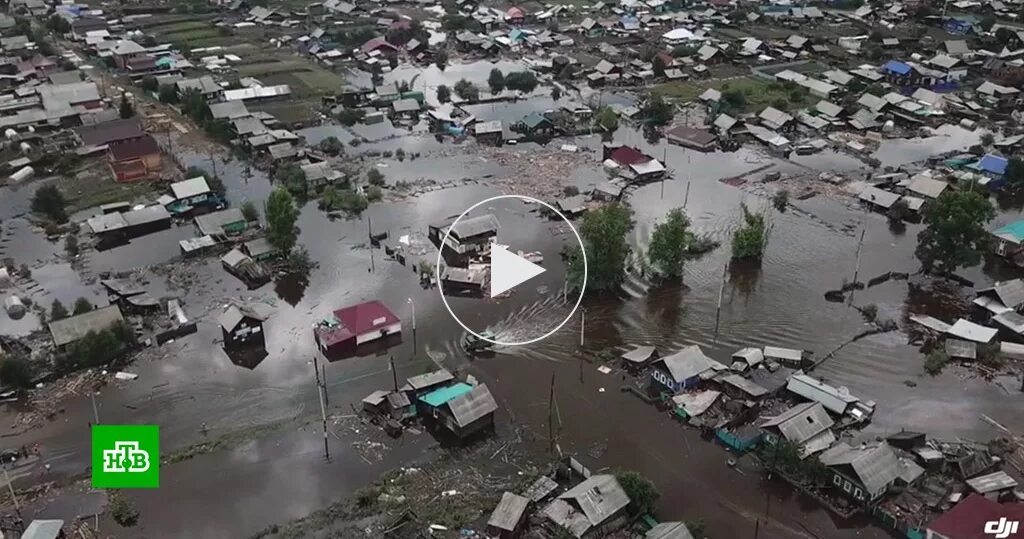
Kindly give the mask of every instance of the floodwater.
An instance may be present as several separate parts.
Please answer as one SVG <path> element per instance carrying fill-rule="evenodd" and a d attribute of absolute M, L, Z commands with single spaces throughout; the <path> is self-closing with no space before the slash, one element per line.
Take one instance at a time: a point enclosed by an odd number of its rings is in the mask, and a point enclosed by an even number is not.
<path fill-rule="evenodd" d="M 592 296 L 585 298 L 586 324 L 581 346 L 579 316 L 550 338 L 529 346 L 502 349 L 495 357 L 470 362 L 458 348 L 463 331 L 444 308 L 436 289 L 423 289 L 410 265 L 403 266 L 366 247 L 368 232 L 388 231 L 393 237 L 425 234 L 427 225 L 447 221 L 480 200 L 502 193 L 485 183 L 424 193 L 412 199 L 375 204 L 359 218 L 332 221 L 309 202 L 300 211 L 300 241 L 320 265 L 306 283 L 285 282 L 248 292 L 213 259 L 176 263 L 175 273 L 196 275 L 192 287 L 178 290 L 189 316 L 200 318 L 199 332 L 150 352 L 130 368 L 140 379 L 104 388 L 96 399 L 102 423 L 156 423 L 161 425 L 162 451 L 172 452 L 212 436 L 255 427 L 315 419 L 319 412 L 310 360 L 315 352 L 310 326 L 333 309 L 373 298 L 383 301 L 405 322 L 402 343 L 380 355 L 335 361 L 325 365 L 330 415 L 348 414 L 368 392 L 393 384 L 386 357 L 395 356 L 399 379 L 426 371 L 432 363 L 474 373 L 491 385 L 507 420 L 546 437 L 549 382 L 554 373 L 562 425 L 559 445 L 563 452 L 585 455 L 596 444 L 608 445 L 602 455 L 583 459 L 592 467 L 632 467 L 653 478 L 664 496 L 658 512 L 663 519 L 704 518 L 711 536 L 736 537 L 752 534 L 757 519 L 766 537 L 873 537 L 881 532 L 832 521 L 823 511 L 778 489 L 763 490 L 757 473 L 728 468 L 727 454 L 618 388 L 625 382 L 580 364 L 579 357 L 630 344 L 655 344 L 665 352 L 686 343 L 700 344 L 711 357 L 724 361 L 739 347 L 769 345 L 802 348 L 823 356 L 866 328 L 855 308 L 824 301 L 823 294 L 853 276 L 859 229 L 866 229 L 860 279 L 886 272 L 917 270 L 912 254 L 917 228 L 912 224 L 901 236 L 890 233 L 884 217 L 820 197 L 793 202 L 797 210 L 772 215 L 773 230 L 766 255 L 759 267 L 730 270 L 726 278 L 719 326 L 716 333 L 715 310 L 731 232 L 737 226 L 739 203 L 764 208 L 768 201 L 719 181 L 772 163 L 786 172 L 807 173 L 800 165 L 767 157 L 756 151 L 704 154 L 645 140 L 640 132 L 622 129 L 614 137 L 667 160 L 676 180 L 639 188 L 630 197 L 637 224 L 633 244 L 644 245 L 652 223 L 669 209 L 685 205 L 696 231 L 723 242 L 723 247 L 688 265 L 682 284 L 654 288 L 646 297 Z M 310 427 L 166 467 L 160 491 L 136 494 L 148 537 L 241 537 L 318 508 L 349 493 L 380 471 L 347 458 L 324 463 L 314 428 Z M 1024 429 L 1024 421 L 1005 397 L 1015 384 L 971 380 L 955 368 L 934 379 L 922 376 L 922 358 L 901 333 L 889 333 L 847 345 L 815 373 L 879 405 L 869 433 L 883 435 L 908 426 L 940 438 L 993 436 L 995 432 L 975 416 L 983 412 L 1011 428 Z M 10 445 L 39 442 L 51 475 L 62 477 L 84 473 L 88 465 L 89 399 L 68 400 L 58 418 L 41 428 L 7 438 Z M 268 356 L 249 367 L 237 365 L 220 349 L 216 315 L 228 299 L 241 297 L 272 304 L 275 312 L 265 325 Z M 409 137 L 424 142 L 424 156 L 414 161 L 381 160 L 389 180 L 501 176 L 508 171 L 473 154 L 437 153 L 432 137 Z M 476 323 L 501 329 L 548 322 L 557 308 L 537 307 L 543 294 L 529 289 L 505 302 L 459 299 L 460 309 L 477 313 Z M 177 256 L 176 238 L 188 230 L 171 229 L 152 239 L 161 249 L 143 247 L 149 240 L 89 255 L 91 271 L 129 269 L 164 262 Z M 542 250 L 553 262 L 565 237 L 524 209 L 498 207 L 499 219 L 514 232 L 515 249 Z M 272 188 L 267 176 L 255 170 L 246 179 L 242 162 L 217 160 L 217 169 L 226 182 L 232 204 L 263 200 Z M 856 303 L 876 302 L 882 312 L 924 309 L 910 296 L 905 282 L 858 292 Z M 390 463 L 424 452 L 429 443 L 421 440 L 398 452 Z M 605 180 L 602 174 L 581 172 L 568 180 L 582 187 Z M 865 173 L 844 155 L 836 154 L 834 169 Z M 586 151 L 600 152 L 600 137 L 571 140 Z M 41 467 L 20 471 L 19 482 L 43 477 Z M 184 156 L 186 163 L 210 167 L 206 156 Z M 884 145 L 878 155 L 907 155 L 911 142 L 897 152 Z M 224 512 L 226 492 L 243 509 Z M 831 167 L 829 155 L 819 155 L 814 166 Z M 981 280 L 989 269 L 971 270 Z M 523 144 L 524 158 L 536 148 Z M 417 332 L 411 331 L 414 304 Z M 5 210 L 11 197 L 0 196 Z"/>

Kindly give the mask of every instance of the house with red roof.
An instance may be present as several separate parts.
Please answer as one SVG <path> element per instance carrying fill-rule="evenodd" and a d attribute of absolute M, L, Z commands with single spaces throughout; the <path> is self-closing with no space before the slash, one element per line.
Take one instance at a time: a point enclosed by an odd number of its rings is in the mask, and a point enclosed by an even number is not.
<path fill-rule="evenodd" d="M 314 329 L 314 337 L 321 352 L 328 357 L 354 352 L 359 346 L 393 335 L 401 334 L 401 320 L 380 301 L 370 301 L 336 310 L 331 315 L 318 323 Z"/>
<path fill-rule="evenodd" d="M 1002 519 L 1003 524 L 987 524 L 990 528 L 994 527 L 1000 531 L 1010 531 L 1011 524 L 1024 521 L 1024 503 L 999 503 L 978 494 L 972 494 L 930 523 L 926 529 L 926 539 L 991 539 L 999 534 L 991 529 L 986 532 L 987 523 L 999 523 Z M 1024 530 L 1003 535 L 1003 537 L 1024 537 Z"/>
<path fill-rule="evenodd" d="M 525 20 L 526 15 L 525 11 L 521 7 L 513 6 L 507 10 L 505 15 L 505 19 L 508 24 L 522 24 Z"/>
<path fill-rule="evenodd" d="M 399 51 L 398 47 L 387 41 L 387 39 L 383 37 L 375 37 L 364 43 L 360 48 L 360 52 L 367 55 L 378 55 L 386 57 L 390 59 L 396 57 Z"/>
<path fill-rule="evenodd" d="M 139 138 L 108 144 L 108 163 L 117 182 L 129 182 L 149 179 L 158 176 L 162 169 L 162 156 L 160 148 L 155 139 L 147 134 Z"/>
<path fill-rule="evenodd" d="M 617 170 L 619 175 L 636 182 L 654 181 L 664 176 L 666 172 L 664 165 L 659 161 L 645 154 L 635 147 L 625 146 L 604 145 L 603 150 L 604 165 L 610 169 Z"/>

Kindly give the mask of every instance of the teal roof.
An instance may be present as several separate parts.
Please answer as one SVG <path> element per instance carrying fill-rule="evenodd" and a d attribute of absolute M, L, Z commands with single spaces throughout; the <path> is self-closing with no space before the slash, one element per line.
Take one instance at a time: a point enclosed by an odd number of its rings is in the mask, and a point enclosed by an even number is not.
<path fill-rule="evenodd" d="M 1005 226 L 995 231 L 993 235 L 1002 236 L 1009 235 L 1014 237 L 1019 241 L 1024 240 L 1024 220 L 1020 220 Z"/>
<path fill-rule="evenodd" d="M 432 391 L 422 396 L 420 400 L 433 407 L 438 407 L 454 399 L 471 391 L 473 387 L 465 383 L 460 382 L 453 385 Z"/>

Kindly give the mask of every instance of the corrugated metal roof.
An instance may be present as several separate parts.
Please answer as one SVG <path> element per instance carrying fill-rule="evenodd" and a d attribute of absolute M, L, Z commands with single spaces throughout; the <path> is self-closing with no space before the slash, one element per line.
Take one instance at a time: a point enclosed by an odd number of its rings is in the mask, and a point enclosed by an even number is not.
<path fill-rule="evenodd" d="M 809 400 L 821 403 L 826 409 L 838 414 L 844 414 L 848 406 L 853 403 L 858 402 L 858 398 L 851 396 L 846 388 L 836 388 L 810 376 L 802 373 L 791 376 L 787 384 L 787 390 Z"/>
<path fill-rule="evenodd" d="M 527 498 L 505 491 L 499 503 L 492 513 L 488 521 L 488 525 L 495 528 L 506 531 L 514 531 L 518 526 L 523 517 L 529 503 Z"/>
<path fill-rule="evenodd" d="M 459 239 L 469 238 L 474 236 L 493 232 L 497 232 L 500 225 L 496 217 L 492 213 L 468 219 L 462 219 L 452 227 L 451 235 Z"/>
<path fill-rule="evenodd" d="M 655 352 L 656 348 L 653 346 L 636 346 L 634 349 L 622 355 L 622 358 L 633 363 L 643 363 L 650 359 Z"/>
<path fill-rule="evenodd" d="M 680 522 L 664 522 L 656 525 L 645 534 L 644 539 L 695 539 L 684 523 Z"/>
<path fill-rule="evenodd" d="M 49 327 L 54 342 L 58 347 L 78 340 L 85 336 L 90 330 L 98 332 L 108 328 L 115 323 L 123 320 L 122 312 L 115 304 L 104 307 L 98 308 L 88 312 L 60 320 L 50 322 Z"/>
<path fill-rule="evenodd" d="M 712 369 L 712 360 L 705 355 L 701 348 L 697 345 L 690 345 L 670 355 L 657 360 L 656 363 L 663 363 L 675 382 L 683 382 L 697 376 L 706 371 Z"/>
<path fill-rule="evenodd" d="M 903 470 L 895 453 L 889 445 L 884 442 L 853 448 L 844 442 L 837 445 L 818 456 L 820 462 L 828 466 L 849 465 L 873 498 L 885 492 L 889 485 L 899 478 Z"/>
<path fill-rule="evenodd" d="M 599 526 L 607 519 L 628 505 L 630 500 L 614 476 L 609 474 L 602 474 L 592 476 L 559 496 L 559 500 L 571 500 L 575 502 L 592 526 Z"/>
<path fill-rule="evenodd" d="M 495 412 L 498 407 L 486 384 L 479 384 L 470 391 L 449 401 L 447 404 L 457 424 L 461 427 L 465 427 L 477 420 Z"/>
<path fill-rule="evenodd" d="M 64 520 L 33 520 L 25 530 L 25 532 L 21 535 L 21 539 L 56 539 L 59 537 L 64 525 Z"/>
<path fill-rule="evenodd" d="M 1017 486 L 1017 481 L 1010 476 L 1004 471 L 1000 471 L 973 478 L 966 481 L 970 487 L 980 494 L 985 494 L 991 492 L 1013 488 Z"/>
<path fill-rule="evenodd" d="M 834 423 L 832 419 L 821 404 L 817 402 L 810 402 L 797 405 L 774 417 L 770 418 L 760 426 L 777 428 L 787 440 L 800 445 L 832 427 Z"/>
<path fill-rule="evenodd" d="M 427 373 L 411 377 L 407 379 L 407 385 L 412 389 L 417 390 L 432 386 L 437 384 L 446 382 L 454 379 L 453 375 L 446 369 L 441 369 Z"/>

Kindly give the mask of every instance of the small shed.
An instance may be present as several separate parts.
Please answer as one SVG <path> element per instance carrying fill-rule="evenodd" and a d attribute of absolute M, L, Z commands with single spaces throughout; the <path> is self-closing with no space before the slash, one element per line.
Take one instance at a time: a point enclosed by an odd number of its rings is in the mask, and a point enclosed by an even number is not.
<path fill-rule="evenodd" d="M 512 539 L 519 536 L 525 522 L 525 514 L 531 500 L 524 497 L 505 491 L 499 503 L 492 513 L 487 524 L 487 532 L 490 537 L 501 539 Z"/>
<path fill-rule="evenodd" d="M 255 308 L 248 306 L 240 306 L 230 305 L 221 315 L 218 319 L 221 328 L 224 341 L 224 346 L 228 348 L 248 344 L 258 344 L 263 345 L 265 341 L 263 329 L 263 323 L 266 319 L 265 315 L 261 313 Z"/>

